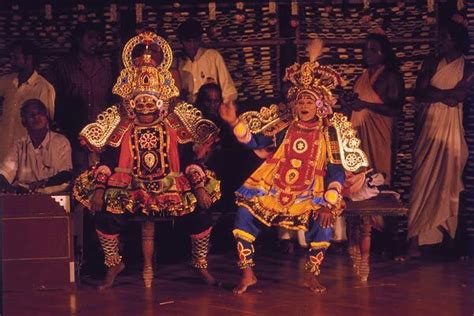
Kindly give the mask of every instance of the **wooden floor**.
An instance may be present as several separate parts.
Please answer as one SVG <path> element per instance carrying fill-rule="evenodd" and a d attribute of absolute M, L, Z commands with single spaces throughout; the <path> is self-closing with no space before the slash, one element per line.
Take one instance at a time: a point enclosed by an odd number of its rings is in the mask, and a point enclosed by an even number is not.
<path fill-rule="evenodd" d="M 474 266 L 471 261 L 417 261 L 401 264 L 374 256 L 371 275 L 367 284 L 357 282 L 345 253 L 330 253 L 325 261 L 321 279 L 328 289 L 324 295 L 315 295 L 300 286 L 304 256 L 303 249 L 291 255 L 262 249 L 258 254 L 256 272 L 260 282 L 246 293 L 240 296 L 233 295 L 231 288 L 238 281 L 239 273 L 235 265 L 233 253 L 212 255 L 210 261 L 214 274 L 225 284 L 220 288 L 207 287 L 188 269 L 185 263 L 167 264 L 158 266 L 153 288 L 149 290 L 144 290 L 139 268 L 129 268 L 120 275 L 112 289 L 101 291 L 94 289 L 100 280 L 84 277 L 81 283 L 71 290 L 22 291 L 3 293 L 3 315 L 29 315 L 128 315 L 270 315 L 414 315 L 474 315 Z"/>

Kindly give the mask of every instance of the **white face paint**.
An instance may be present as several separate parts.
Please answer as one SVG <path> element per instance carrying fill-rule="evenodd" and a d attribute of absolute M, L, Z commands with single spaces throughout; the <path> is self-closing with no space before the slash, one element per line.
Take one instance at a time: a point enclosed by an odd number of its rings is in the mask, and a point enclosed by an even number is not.
<path fill-rule="evenodd" d="M 295 105 L 296 109 L 296 113 L 298 117 L 301 121 L 306 122 L 310 121 L 316 118 L 316 114 L 317 110 L 316 105 L 316 101 L 312 98 L 308 96 L 303 94 L 297 100 Z"/>
<path fill-rule="evenodd" d="M 159 100 L 155 97 L 150 95 L 143 94 L 136 97 L 130 102 L 134 104 L 134 111 L 138 120 L 142 124 L 148 124 L 153 122 L 159 119 L 159 118 L 163 118 L 166 112 L 163 101 Z"/>

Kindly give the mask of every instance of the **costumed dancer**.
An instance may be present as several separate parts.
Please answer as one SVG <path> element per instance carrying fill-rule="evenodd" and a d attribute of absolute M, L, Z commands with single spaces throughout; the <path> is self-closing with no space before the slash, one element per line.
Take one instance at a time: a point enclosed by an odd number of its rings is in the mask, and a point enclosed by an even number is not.
<path fill-rule="evenodd" d="M 195 162 L 200 158 L 194 155 L 195 161 L 182 161 L 191 156 L 182 152 L 187 149 L 193 151 L 192 142 L 195 149 L 217 135 L 219 131 L 215 124 L 203 118 L 201 112 L 186 102 L 177 103 L 169 109 L 171 99 L 180 94 L 169 71 L 172 60 L 172 50 L 164 39 L 151 32 L 146 32 L 134 37 L 125 46 L 122 54 L 124 67 L 112 91 L 124 99 L 121 111 L 114 105 L 100 115 L 95 123 L 87 125 L 80 133 L 81 141 L 92 150 L 101 153 L 101 163 L 77 177 L 73 191 L 74 197 L 96 215 L 96 230 L 105 255 L 105 265 L 109 268 L 101 289 L 110 287 L 124 266 L 119 250 L 119 237 L 131 213 L 147 215 L 170 216 L 182 222 L 191 235 L 192 247 L 192 265 L 208 284 L 216 284 L 215 280 L 209 272 L 207 258 L 211 228 L 211 218 L 209 214 L 201 211 L 220 198 L 220 182 L 213 177 L 212 172 Z M 153 240 L 153 235 L 149 236 L 149 230 L 143 229 L 144 247 L 144 278 L 146 287 L 150 287 L 153 276 L 152 261 L 153 246 L 150 253 L 145 254 L 147 239 Z M 155 61 L 148 49 L 151 45 L 161 47 L 161 61 Z M 137 45 L 145 45 L 145 53 L 137 59 L 132 59 L 132 52 Z M 149 219 L 144 225 L 153 230 L 153 222 Z"/>
<path fill-rule="evenodd" d="M 287 69 L 285 77 L 292 85 L 288 92 L 289 107 L 273 105 L 269 108 L 263 108 L 258 112 L 247 112 L 237 118 L 235 105 L 231 104 L 223 104 L 220 108 L 220 115 L 232 128 L 237 139 L 251 149 L 267 148 L 272 145 L 277 149 L 265 161 L 244 183 L 236 193 L 238 209 L 233 232 L 236 240 L 239 259 L 238 265 L 242 270 L 242 278 L 233 293 L 241 294 L 258 281 L 253 271 L 255 250 L 253 243 L 265 226 L 276 226 L 292 229 L 300 229 L 305 231 L 306 240 L 310 247 L 306 266 L 306 276 L 304 285 L 310 288 L 312 292 L 319 293 L 325 291 L 325 287 L 319 283 L 318 277 L 323 260 L 333 234 L 333 223 L 343 210 L 341 191 L 344 180 L 344 169 L 355 171 L 361 167 L 367 166 L 367 160 L 364 154 L 359 148 L 359 141 L 347 118 L 340 114 L 333 114 L 332 107 L 336 102 L 331 92 L 332 88 L 341 83 L 340 77 L 333 69 L 320 65 L 316 62 L 307 62 L 301 65 L 295 64 Z"/>

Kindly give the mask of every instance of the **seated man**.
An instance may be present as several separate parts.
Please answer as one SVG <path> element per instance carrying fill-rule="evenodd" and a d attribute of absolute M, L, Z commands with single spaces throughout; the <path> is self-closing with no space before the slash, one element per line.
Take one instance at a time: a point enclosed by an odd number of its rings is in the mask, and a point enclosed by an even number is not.
<path fill-rule="evenodd" d="M 99 289 L 106 289 L 112 286 L 116 277 L 125 267 L 119 252 L 119 238 L 127 224 L 127 220 L 132 214 L 150 219 L 153 215 L 170 217 L 179 221 L 190 235 L 192 244 L 192 265 L 208 285 L 219 285 L 208 271 L 207 259 L 212 221 L 210 214 L 204 211 L 220 198 L 220 185 L 211 172 L 198 163 L 201 157 L 191 153 L 195 144 L 195 152 L 203 152 L 198 148 L 216 136 L 219 130 L 212 122 L 202 118 L 202 114 L 190 104 L 180 102 L 171 106 L 170 101 L 179 94 L 169 69 L 172 61 L 171 47 L 164 39 L 151 32 L 144 32 L 129 40 L 123 50 L 124 67 L 112 91 L 122 98 L 122 112 L 114 105 L 99 116 L 97 121 L 86 126 L 80 133 L 81 141 L 92 150 L 101 154 L 101 162 L 78 177 L 73 188 L 73 197 L 95 214 L 96 231 L 105 255 L 104 262 L 108 268 L 105 280 Z M 144 252 L 144 266 L 143 275 L 146 287 L 151 287 L 153 277 L 152 256 Z M 157 63 L 149 49 L 153 45 L 160 47 L 164 59 Z M 138 44 L 146 45 L 145 53 L 139 58 L 132 60 L 132 52 Z"/>
<path fill-rule="evenodd" d="M 51 193 L 62 191 L 67 187 L 72 177 L 72 172 L 71 149 L 69 141 L 62 135 L 51 131 L 49 127 L 49 121 L 47 109 L 43 102 L 38 99 L 29 99 L 23 103 L 20 112 L 22 125 L 26 128 L 28 135 L 18 139 L 3 161 L 0 166 L 0 191 L 14 192 L 18 193 L 27 192 Z"/>

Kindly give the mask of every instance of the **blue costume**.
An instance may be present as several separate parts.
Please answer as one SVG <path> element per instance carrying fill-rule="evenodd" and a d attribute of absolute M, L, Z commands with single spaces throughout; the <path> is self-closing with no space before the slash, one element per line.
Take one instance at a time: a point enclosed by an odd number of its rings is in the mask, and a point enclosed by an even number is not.
<path fill-rule="evenodd" d="M 347 119 L 340 114 L 333 114 L 331 108 L 335 101 L 329 89 L 340 81 L 339 76 L 330 68 L 321 66 L 316 62 L 301 65 L 296 64 L 287 70 L 286 78 L 292 82 L 293 86 L 289 92 L 290 108 L 285 108 L 274 105 L 256 112 L 248 112 L 241 115 L 233 130 L 238 140 L 252 150 L 267 150 L 266 160 L 244 183 L 236 192 L 236 202 L 239 206 L 233 232 L 236 239 L 239 258 L 239 267 L 243 269 L 254 265 L 254 241 L 264 226 L 278 226 L 290 229 L 304 230 L 310 249 L 306 269 L 315 275 L 319 275 L 319 269 L 333 233 L 333 227 L 322 227 L 318 214 L 321 209 L 330 209 L 334 218 L 342 213 L 343 203 L 340 194 L 344 180 L 344 168 L 353 171 L 366 163 L 365 155 L 358 148 L 359 143 Z M 300 98 L 309 99 L 314 109 L 315 116 L 308 120 L 299 119 L 294 106 Z M 273 148 L 270 153 L 267 148 Z"/>

